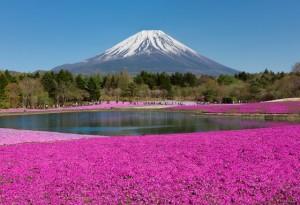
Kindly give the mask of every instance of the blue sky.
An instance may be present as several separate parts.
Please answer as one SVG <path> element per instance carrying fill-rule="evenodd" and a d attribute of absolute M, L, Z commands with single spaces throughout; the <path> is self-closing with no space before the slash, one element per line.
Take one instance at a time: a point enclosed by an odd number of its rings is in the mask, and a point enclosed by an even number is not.
<path fill-rule="evenodd" d="M 261 71 L 267 68 L 277 71 L 288 71 L 295 62 L 300 61 L 300 0 L 294 0 L 168 0 L 153 0 L 149 1 L 135 0 L 112 0 L 106 1 L 94 0 L 53 0 L 49 1 L 43 0 L 0 0 L 0 68 L 4 68 L 22 71 L 32 71 L 38 69 L 49 69 L 61 64 L 76 62 L 98 54 L 122 40 L 139 31 L 146 29 L 160 29 L 204 55 L 232 68 L 253 72 Z"/>

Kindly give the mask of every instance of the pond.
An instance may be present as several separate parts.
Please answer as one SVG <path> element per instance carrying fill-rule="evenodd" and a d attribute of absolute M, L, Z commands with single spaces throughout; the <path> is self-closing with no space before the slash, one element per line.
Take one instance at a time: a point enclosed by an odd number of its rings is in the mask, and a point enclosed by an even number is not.
<path fill-rule="evenodd" d="M 30 115 L 8 116 L 0 117 L 0 127 L 5 128 L 11 128 L 33 130 L 52 131 L 59 132 L 85 134 L 100 135 L 107 135 L 111 136 L 120 135 L 139 135 L 150 134 L 173 133 L 195 132 L 199 132 L 215 130 L 225 130 L 242 129 L 264 127 L 270 126 L 272 122 L 255 119 L 245 119 L 229 117 L 222 117 L 202 116 L 181 112 L 139 111 L 102 111 L 98 112 L 88 112 L 66 113 L 59 113 Z"/>

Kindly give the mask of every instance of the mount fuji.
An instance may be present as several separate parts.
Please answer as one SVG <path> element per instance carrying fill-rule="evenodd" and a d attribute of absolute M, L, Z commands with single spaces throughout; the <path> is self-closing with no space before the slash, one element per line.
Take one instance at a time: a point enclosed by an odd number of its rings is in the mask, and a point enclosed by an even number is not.
<path fill-rule="evenodd" d="M 53 69 L 55 71 L 62 70 L 60 69 L 68 70 L 74 73 L 88 74 L 118 72 L 126 69 L 129 73 L 134 74 L 138 73 L 143 70 L 151 72 L 166 72 L 170 73 L 177 72 L 191 72 L 195 74 L 203 74 L 215 76 L 222 74 L 233 74 L 238 72 L 238 71 L 218 63 L 201 55 L 192 49 L 163 32 L 159 30 L 145 30 L 137 33 L 112 47 L 101 54 L 77 63 L 58 66 Z"/>

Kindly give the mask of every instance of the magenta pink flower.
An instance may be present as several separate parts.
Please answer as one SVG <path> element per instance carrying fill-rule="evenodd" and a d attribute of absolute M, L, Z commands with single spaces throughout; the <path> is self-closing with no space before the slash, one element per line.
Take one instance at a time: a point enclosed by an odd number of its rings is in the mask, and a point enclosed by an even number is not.
<path fill-rule="evenodd" d="M 13 145 L 0 146 L 0 204 L 296 204 L 300 203 L 300 160 L 300 125 L 234 131 L 225 131 L 201 133 L 156 135 L 152 135 L 140 137 L 122 137 L 85 139 L 47 143 L 29 143 Z"/>

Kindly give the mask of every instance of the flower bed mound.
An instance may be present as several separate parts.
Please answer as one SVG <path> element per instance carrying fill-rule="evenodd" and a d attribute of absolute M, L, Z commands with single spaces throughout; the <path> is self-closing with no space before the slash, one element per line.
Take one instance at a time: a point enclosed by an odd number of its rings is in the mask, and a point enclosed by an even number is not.
<path fill-rule="evenodd" d="M 199 105 L 195 105 L 179 106 L 168 109 L 177 110 L 197 110 L 208 113 L 230 113 L 235 114 L 233 113 L 250 114 L 300 114 L 300 101 L 292 101 L 290 102 L 264 102 L 260 103 L 238 104 L 217 104 Z"/>
<path fill-rule="evenodd" d="M 151 135 L 143 137 L 126 137 L 85 139 L 50 143 L 37 143 L 0 146 L 0 204 L 295 204 L 300 203 L 300 126 L 283 126 L 281 127 L 267 128 L 237 131 L 228 131 L 201 133 L 158 135 Z"/>

